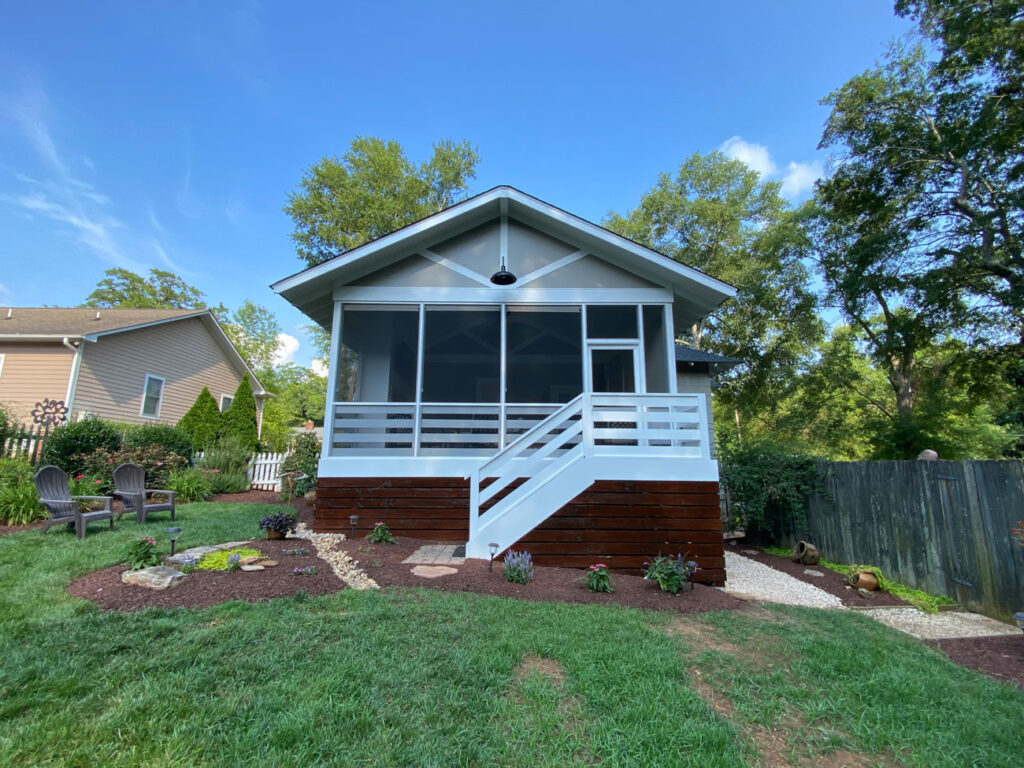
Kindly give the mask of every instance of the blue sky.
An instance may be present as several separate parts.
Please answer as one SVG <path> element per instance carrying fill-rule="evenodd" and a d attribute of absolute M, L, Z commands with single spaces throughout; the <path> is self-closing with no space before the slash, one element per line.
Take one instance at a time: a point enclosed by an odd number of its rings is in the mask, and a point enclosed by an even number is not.
<path fill-rule="evenodd" d="M 301 268 L 290 241 L 291 221 L 280 209 L 305 169 L 326 155 L 341 155 L 355 134 L 397 139 L 415 162 L 424 159 L 437 138 L 465 138 L 477 145 L 481 158 L 472 193 L 506 183 L 591 220 L 634 207 L 662 170 L 672 170 L 689 154 L 723 148 L 784 185 L 792 199 L 802 199 L 828 159 L 816 150 L 826 112 L 818 100 L 879 58 L 886 44 L 910 29 L 883 0 L 743 2 L 449 2 L 321 2 L 16 3 L 2 0 L 0 35 L 0 306 L 77 305 L 110 267 L 171 269 L 229 308 L 251 298 L 278 313 L 289 351 L 300 364 L 310 361 L 303 316 L 269 290 L 268 284 Z"/>

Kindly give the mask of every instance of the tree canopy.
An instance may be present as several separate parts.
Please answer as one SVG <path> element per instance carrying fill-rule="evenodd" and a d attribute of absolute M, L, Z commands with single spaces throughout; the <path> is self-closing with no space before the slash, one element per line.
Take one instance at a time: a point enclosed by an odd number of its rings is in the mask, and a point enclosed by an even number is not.
<path fill-rule="evenodd" d="M 129 307 L 134 308 L 153 308 L 206 309 L 204 293 L 171 272 L 152 268 L 146 278 L 123 268 L 114 268 L 106 271 L 104 277 L 86 299 L 83 306 L 105 308 Z"/>
<path fill-rule="evenodd" d="M 314 266 L 452 205 L 462 198 L 475 174 L 478 152 L 468 141 L 443 140 L 434 144 L 431 157 L 418 165 L 409 160 L 399 142 L 370 137 L 356 137 L 342 158 L 326 157 L 306 171 L 297 189 L 289 195 L 284 210 L 294 221 L 293 240 L 300 258 L 309 266 Z"/>
<path fill-rule="evenodd" d="M 247 299 L 239 308 L 223 317 L 221 326 L 236 348 L 252 369 L 261 375 L 272 368 L 279 345 L 280 325 L 274 313 L 265 307 Z"/>

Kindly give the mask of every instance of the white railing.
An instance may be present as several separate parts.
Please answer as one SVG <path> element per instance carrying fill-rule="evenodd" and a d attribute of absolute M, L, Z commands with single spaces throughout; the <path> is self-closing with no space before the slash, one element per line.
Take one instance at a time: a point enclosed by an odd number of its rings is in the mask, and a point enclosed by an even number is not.
<path fill-rule="evenodd" d="M 583 394 L 551 414 L 475 470 L 470 477 L 470 537 L 466 553 L 481 557 L 487 540 L 496 542 L 502 551 L 598 478 L 596 471 L 586 471 L 590 460 L 666 458 L 710 460 L 705 397 L 698 394 L 651 395 L 643 394 Z M 521 507 L 521 514 L 513 520 L 509 514 Z M 521 484 L 507 490 L 518 479 Z"/>
<path fill-rule="evenodd" d="M 250 482 L 250 488 L 260 490 L 281 491 L 281 469 L 289 452 L 282 453 L 262 453 L 253 455 L 248 466 L 247 475 Z M 200 451 L 194 454 L 192 463 L 199 463 L 205 456 L 205 452 Z"/>
<path fill-rule="evenodd" d="M 377 456 L 491 456 L 539 422 L 560 406 L 547 404 L 391 403 L 335 403 L 330 456 L 336 457 Z"/>

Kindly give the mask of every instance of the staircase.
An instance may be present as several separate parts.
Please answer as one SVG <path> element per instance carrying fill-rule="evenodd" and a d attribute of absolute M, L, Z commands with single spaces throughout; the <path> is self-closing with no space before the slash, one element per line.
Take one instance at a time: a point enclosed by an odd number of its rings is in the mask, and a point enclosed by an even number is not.
<path fill-rule="evenodd" d="M 624 461 L 649 458 L 709 459 L 704 396 L 687 394 L 668 395 L 583 393 L 559 408 L 486 461 L 470 477 L 470 521 L 466 557 L 489 558 L 492 543 L 497 544 L 497 552 L 503 552 L 599 479 L 616 479 L 614 472 Z"/>

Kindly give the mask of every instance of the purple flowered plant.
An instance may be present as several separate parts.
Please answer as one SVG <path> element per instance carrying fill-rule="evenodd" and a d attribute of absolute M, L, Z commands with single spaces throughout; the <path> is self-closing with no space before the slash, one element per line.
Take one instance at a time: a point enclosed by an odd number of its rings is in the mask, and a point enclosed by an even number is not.
<path fill-rule="evenodd" d="M 179 562 L 180 570 L 184 573 L 189 573 L 195 570 L 198 566 L 200 558 L 194 555 L 184 555 Z"/>
<path fill-rule="evenodd" d="M 292 570 L 293 575 L 304 576 L 310 576 L 316 574 L 316 566 L 306 566 L 304 567 L 297 567 Z"/>
<path fill-rule="evenodd" d="M 524 584 L 528 583 L 533 577 L 534 571 L 531 554 L 525 551 L 520 552 L 511 550 L 505 555 L 503 563 L 505 580 L 513 583 Z"/>
<path fill-rule="evenodd" d="M 227 570 L 232 571 L 238 570 L 241 566 L 240 561 L 241 555 L 237 553 L 229 555 L 227 559 Z"/>

